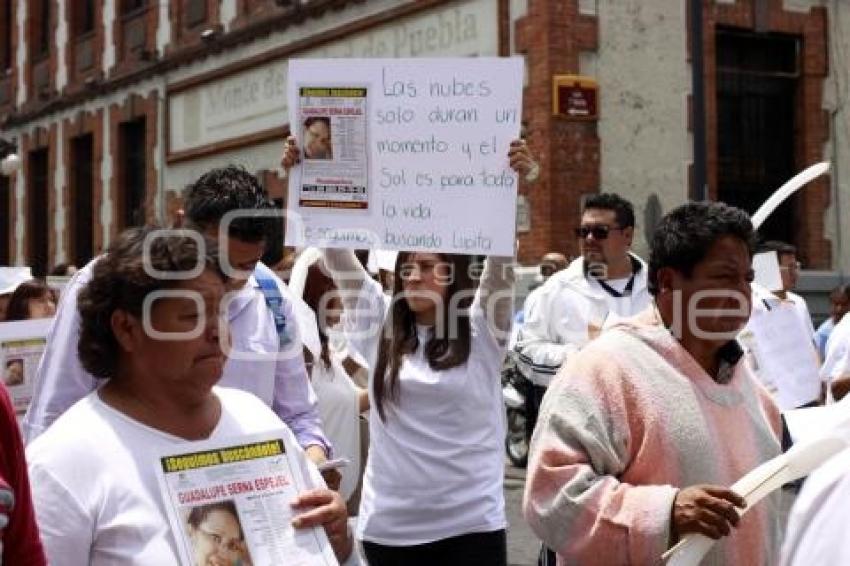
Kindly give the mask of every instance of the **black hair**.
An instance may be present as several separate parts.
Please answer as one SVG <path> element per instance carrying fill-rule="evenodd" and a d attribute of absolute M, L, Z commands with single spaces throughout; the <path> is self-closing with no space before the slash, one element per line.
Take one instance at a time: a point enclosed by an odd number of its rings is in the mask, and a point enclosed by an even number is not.
<path fill-rule="evenodd" d="M 705 258 L 713 244 L 723 236 L 734 236 L 746 244 L 751 256 L 755 248 L 755 234 L 751 220 L 745 211 L 721 202 L 711 202 L 703 201 L 684 204 L 671 211 L 661 219 L 652 237 L 648 279 L 649 292 L 654 296 L 659 293 L 658 276 L 659 269 L 671 267 L 687 276 L 691 275 L 694 267 Z"/>
<path fill-rule="evenodd" d="M 184 272 L 193 270 L 200 261 L 224 281 L 224 275 L 220 270 L 214 241 L 201 237 L 206 249 L 199 249 L 198 234 L 190 231 L 170 230 L 159 237 L 152 237 L 146 244 L 146 238 L 157 229 L 149 226 L 131 228 L 123 232 L 103 257 L 94 264 L 91 280 L 81 291 L 77 303 L 81 320 L 78 354 L 82 367 L 94 377 L 104 379 L 113 377 L 117 371 L 121 349 L 112 329 L 111 319 L 113 312 L 119 309 L 140 317 L 145 297 L 155 291 L 177 287 L 181 281 L 157 276 L 156 271 Z"/>
<path fill-rule="evenodd" d="M 323 123 L 330 129 L 331 125 L 330 118 L 326 116 L 310 116 L 304 121 L 304 125 L 305 129 L 310 127 L 313 124 L 319 122 Z"/>
<path fill-rule="evenodd" d="M 41 299 L 51 294 L 51 290 L 42 279 L 31 279 L 20 284 L 11 295 L 7 308 L 5 321 L 18 321 L 30 319 L 29 302 L 34 299 Z"/>
<path fill-rule="evenodd" d="M 60 263 L 55 266 L 49 273 L 50 276 L 68 276 L 69 269 L 75 266 L 69 263 Z"/>
<path fill-rule="evenodd" d="M 627 228 L 635 226 L 635 217 L 633 205 L 627 200 L 615 193 L 601 193 L 588 195 L 584 198 L 582 212 L 592 209 L 598 209 L 614 211 L 617 223 L 619 228 Z"/>
<path fill-rule="evenodd" d="M 218 230 L 220 221 L 227 213 L 238 210 L 243 212 L 244 216 L 240 216 L 231 222 L 228 229 L 228 236 L 247 242 L 269 241 L 276 235 L 282 232 L 278 230 L 281 218 L 259 212 L 276 209 L 256 177 L 241 167 L 230 165 L 225 167 L 213 169 L 204 174 L 184 190 L 184 208 L 187 220 L 200 231 Z"/>
<path fill-rule="evenodd" d="M 383 326 L 374 375 L 373 389 L 375 406 L 381 419 L 386 422 L 385 403 L 399 401 L 401 383 L 399 375 L 404 356 L 416 352 L 420 345 L 430 368 L 437 371 L 446 370 L 466 364 L 471 351 L 471 328 L 469 316 L 475 285 L 470 273 L 473 256 L 454 254 L 437 254 L 441 261 L 450 264 L 451 279 L 446 290 L 445 300 L 438 307 L 439 312 L 438 323 L 427 342 L 421 345 L 417 333 L 415 316 L 404 296 L 404 278 L 401 272 L 415 252 L 401 251 L 397 256 L 394 272 L 393 300 Z M 457 331 L 453 337 L 448 326 Z"/>

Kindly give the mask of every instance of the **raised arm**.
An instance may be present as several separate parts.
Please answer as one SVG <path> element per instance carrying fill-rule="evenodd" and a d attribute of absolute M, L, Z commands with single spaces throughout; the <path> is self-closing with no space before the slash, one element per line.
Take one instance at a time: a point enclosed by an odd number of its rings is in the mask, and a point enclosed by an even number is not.
<path fill-rule="evenodd" d="M 360 263 L 351 249 L 325 249 L 323 253 L 325 263 L 340 293 L 344 311 L 342 320 L 347 342 L 350 348 L 357 352 L 368 365 L 373 366 L 377 353 L 377 347 L 386 314 L 387 300 L 380 284 L 372 279 Z"/>
<path fill-rule="evenodd" d="M 475 299 L 475 306 L 481 309 L 490 331 L 502 347 L 505 347 L 510 337 L 513 308 L 514 258 L 490 256 L 485 262 L 484 268 Z"/>

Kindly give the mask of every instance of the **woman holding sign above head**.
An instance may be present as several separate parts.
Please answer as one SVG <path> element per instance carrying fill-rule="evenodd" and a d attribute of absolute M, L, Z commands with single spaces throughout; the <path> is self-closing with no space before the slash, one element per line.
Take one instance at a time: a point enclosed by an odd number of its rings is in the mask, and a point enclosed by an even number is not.
<path fill-rule="evenodd" d="M 49 429 L 30 444 L 27 451 L 36 513 L 50 564 L 57 566 L 124 564 L 147 565 L 178 564 L 180 533 L 170 532 L 166 508 L 157 477 L 157 451 L 191 450 L 188 440 L 237 441 L 247 435 L 270 432 L 281 437 L 306 467 L 306 458 L 290 430 L 259 398 L 243 391 L 217 387 L 226 358 L 222 348 L 229 342 L 222 319 L 225 279 L 219 267 L 214 244 L 196 232 L 157 231 L 143 228 L 126 231 L 93 269 L 91 279 L 80 294 L 78 304 L 81 320 L 79 356 L 84 368 L 102 381 L 102 386 L 72 406 Z M 293 528 L 323 526 L 338 559 L 345 560 L 353 553 L 344 504 L 339 495 L 324 488 L 300 493 L 293 506 L 305 510 L 291 519 Z M 241 548 L 241 528 L 236 532 L 221 514 L 199 518 L 191 537 L 198 551 L 202 536 L 229 556 Z M 321 486 L 316 470 L 312 479 Z M 208 558 L 205 564 L 221 564 Z"/>
<path fill-rule="evenodd" d="M 360 355 L 370 362 L 370 451 L 365 474 L 357 531 L 371 566 L 462 565 L 472 564 L 503 565 L 507 563 L 503 477 L 504 413 L 499 375 L 509 333 L 512 302 L 512 258 L 488 258 L 477 286 L 472 257 L 445 253 L 399 252 L 395 265 L 393 293 L 387 308 L 381 286 L 370 278 L 350 250 L 325 250 L 325 262 L 332 273 L 344 303 L 344 322 L 350 345 L 362 348 Z M 536 167 L 524 142 L 513 142 L 509 156 L 513 168 L 525 174 Z M 290 138 L 281 163 L 288 169 L 299 161 L 299 149 Z"/>

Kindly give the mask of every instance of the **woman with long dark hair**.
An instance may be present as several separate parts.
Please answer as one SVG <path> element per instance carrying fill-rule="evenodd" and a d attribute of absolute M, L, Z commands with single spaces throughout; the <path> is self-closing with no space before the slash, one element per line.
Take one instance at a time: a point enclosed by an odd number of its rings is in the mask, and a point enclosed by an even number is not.
<path fill-rule="evenodd" d="M 384 296 L 380 285 L 367 276 L 350 252 L 327 249 L 326 258 L 343 293 L 347 331 L 355 337 L 351 344 L 373 344 L 371 351 L 360 354 L 376 360 L 370 376 L 370 453 L 365 473 L 357 533 L 372 566 L 403 564 L 506 564 L 504 499 L 502 490 L 504 421 L 499 374 L 510 322 L 510 280 L 505 263 L 489 260 L 477 290 L 471 274 L 471 257 L 458 255 L 403 252 L 397 257 L 393 294 L 388 310 L 382 311 Z"/>
<path fill-rule="evenodd" d="M 357 531 L 370 566 L 464 565 L 475 564 L 498 566 L 507 564 L 505 503 L 503 494 L 505 418 L 501 394 L 500 371 L 509 334 L 512 306 L 513 258 L 488 258 L 480 277 L 470 256 L 423 252 L 399 252 L 395 263 L 393 292 L 388 306 L 381 285 L 369 277 L 351 250 L 325 250 L 325 261 L 342 296 L 347 340 L 370 365 L 370 449 L 363 484 Z M 537 167 L 524 141 L 513 141 L 508 156 L 511 167 L 528 177 Z M 288 139 L 281 165 L 288 169 L 300 160 L 295 139 Z"/>

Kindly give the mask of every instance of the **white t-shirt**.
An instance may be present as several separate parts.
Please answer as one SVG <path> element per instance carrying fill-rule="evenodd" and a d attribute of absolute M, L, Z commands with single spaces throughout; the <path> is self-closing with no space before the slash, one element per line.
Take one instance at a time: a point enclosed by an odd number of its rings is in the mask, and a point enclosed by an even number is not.
<path fill-rule="evenodd" d="M 495 531 L 506 527 L 503 492 L 505 417 L 501 394 L 500 369 L 505 350 L 495 339 L 480 308 L 474 305 L 471 320 L 472 342 L 469 360 L 462 366 L 443 371 L 432 371 L 423 353 L 429 330 L 418 328 L 420 346 L 414 354 L 406 356 L 399 373 L 400 395 L 398 402 L 385 403 L 386 422 L 382 421 L 373 402 L 370 412 L 370 451 L 363 482 L 357 537 L 374 543 L 403 546 L 426 543 L 468 533 Z M 377 300 L 382 293 L 379 285 L 366 280 L 362 293 L 372 295 Z"/>
<path fill-rule="evenodd" d="M 178 564 L 177 553 L 156 477 L 154 452 L 186 441 L 140 423 L 104 403 L 95 391 L 76 403 L 52 426 L 27 447 L 27 457 L 37 519 L 49 562 L 52 566 L 161 565 Z M 222 407 L 221 418 L 209 438 L 213 440 L 269 431 L 283 431 L 297 448 L 297 443 L 291 433 L 267 405 L 251 394 L 234 389 L 214 388 Z"/>
<path fill-rule="evenodd" d="M 795 503 L 790 515 L 783 547 L 781 565 L 786 566 L 837 565 L 850 564 L 850 539 L 847 535 L 847 529 L 850 518 L 850 448 L 832 458 L 806 480 L 803 489 L 796 499 Z"/>
<path fill-rule="evenodd" d="M 841 377 L 850 374 L 850 317 L 844 316 L 839 323 L 835 326 L 830 335 L 826 345 L 826 355 L 821 370 L 821 378 L 827 382 Z"/>
<path fill-rule="evenodd" d="M 311 375 L 312 385 L 318 398 L 318 406 L 325 433 L 334 447 L 334 456 L 348 458 L 349 465 L 339 470 L 342 476 L 340 487 L 340 493 L 347 501 L 355 491 L 360 473 L 360 437 L 359 410 L 357 389 L 341 364 L 339 354 L 330 352 L 331 367 L 327 368 L 321 358 L 317 356 L 314 360 Z"/>

